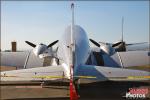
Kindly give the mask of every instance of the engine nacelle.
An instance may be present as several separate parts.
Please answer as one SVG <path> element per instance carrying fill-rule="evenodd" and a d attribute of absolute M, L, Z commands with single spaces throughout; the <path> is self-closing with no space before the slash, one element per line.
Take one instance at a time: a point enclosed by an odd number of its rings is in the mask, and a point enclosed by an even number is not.
<path fill-rule="evenodd" d="M 47 50 L 47 46 L 43 44 L 41 44 L 37 45 L 33 50 L 33 53 L 37 56 L 38 56 Z"/>
<path fill-rule="evenodd" d="M 112 55 L 115 53 L 115 49 L 109 45 L 101 45 L 101 47 L 100 47 L 102 51 L 103 52 L 111 56 Z"/>

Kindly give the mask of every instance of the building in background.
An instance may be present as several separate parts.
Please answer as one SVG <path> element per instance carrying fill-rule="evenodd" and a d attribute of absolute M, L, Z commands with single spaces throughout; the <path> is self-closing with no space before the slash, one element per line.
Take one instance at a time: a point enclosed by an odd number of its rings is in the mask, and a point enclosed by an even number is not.
<path fill-rule="evenodd" d="M 17 50 L 17 42 L 16 41 L 12 41 L 11 44 L 12 48 L 12 52 L 16 52 Z"/>

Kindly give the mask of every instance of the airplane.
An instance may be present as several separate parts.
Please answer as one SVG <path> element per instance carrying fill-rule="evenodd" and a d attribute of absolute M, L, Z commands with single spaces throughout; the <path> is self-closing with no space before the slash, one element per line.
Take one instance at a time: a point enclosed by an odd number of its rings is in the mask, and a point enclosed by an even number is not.
<path fill-rule="evenodd" d="M 52 47 L 49 47 L 51 44 L 52 46 L 58 42 L 58 40 L 57 40 L 47 46 L 45 44 L 41 43 L 37 45 L 34 44 L 28 41 L 25 41 L 27 44 L 35 48 L 34 49 L 34 50 L 27 52 L 1 52 L 1 65 L 4 66 L 12 66 L 17 68 L 15 69 L 32 68 L 39 66 L 57 65 L 57 62 L 58 60 L 56 56 L 53 56 L 57 54 L 58 46 L 54 51 Z M 103 53 L 108 54 L 106 55 L 110 57 L 103 57 L 102 61 L 104 60 L 106 64 L 99 64 L 97 65 L 104 66 L 121 66 L 119 67 L 139 66 L 148 65 L 149 63 L 148 59 L 146 59 L 144 62 L 142 59 L 146 57 L 147 55 L 146 51 L 145 54 L 144 52 L 145 51 L 136 53 L 131 52 L 133 56 L 134 53 L 134 56 L 141 55 L 142 52 L 144 55 L 144 57 L 140 57 L 141 59 L 142 60 L 139 59 L 138 63 L 132 63 L 125 60 L 124 60 L 121 62 L 125 64 L 120 64 L 120 58 L 125 58 L 129 56 L 128 55 L 131 53 L 129 51 L 134 51 L 138 49 L 139 50 L 143 50 L 143 49 L 138 47 L 138 48 L 132 50 L 131 48 L 124 56 L 123 52 L 122 54 L 121 52 L 127 51 L 126 50 L 126 46 L 140 44 L 148 43 L 147 42 L 135 43 L 130 44 L 126 44 L 123 39 L 123 23 L 124 21 L 122 17 L 122 37 L 121 41 L 118 42 L 113 44 L 114 43 L 98 42 L 94 41 L 96 40 L 90 39 L 89 39 L 92 43 L 98 47 Z M 118 53 L 120 57 L 119 59 L 113 57 Z M 15 57 L 15 59 L 11 59 L 11 57 Z M 112 58 L 111 62 L 113 62 L 114 63 L 110 63 L 110 58 L 111 60 Z M 95 51 L 94 48 L 92 48 L 93 50 L 91 51 Z M 39 51 L 40 55 L 37 54 Z M 107 56 L 103 54 L 102 56 Z M 109 58 L 109 62 L 108 64 L 108 60 Z M 121 53 L 119 54 L 118 52 L 119 52 Z M 49 63 L 46 62 L 49 61 Z M 99 63 L 99 61 L 96 62 Z M 98 57 L 97 59 L 99 59 Z M 104 59 L 105 58 L 107 59 Z"/>
<path fill-rule="evenodd" d="M 53 42 L 49 45 L 48 46 L 41 44 L 37 46 L 36 45 L 26 41 L 28 44 L 35 48 L 34 53 L 39 57 L 48 47 L 52 47 L 54 45 L 58 42 L 58 48 L 55 56 L 58 60 L 57 65 L 53 65 L 44 67 L 40 67 L 24 69 L 15 70 L 9 71 L 5 71 L 1 72 L 1 82 L 6 81 L 44 81 L 42 82 L 49 81 L 62 81 L 62 79 L 66 79 L 70 81 L 70 100 L 77 100 L 79 99 L 79 95 L 78 90 L 79 80 L 90 80 L 94 82 L 106 81 L 110 80 L 115 81 L 136 81 L 149 80 L 150 74 L 149 72 L 145 71 L 129 69 L 125 68 L 122 64 L 123 60 L 120 55 L 122 55 L 126 57 L 130 60 L 130 63 L 133 59 L 133 62 L 128 64 L 130 64 L 139 63 L 141 59 L 145 60 L 149 59 L 149 54 L 148 56 L 149 51 L 135 52 L 134 51 L 127 53 L 129 52 L 124 52 L 124 54 L 119 53 L 117 52 L 112 55 L 111 56 L 113 60 L 118 59 L 120 59 L 117 61 L 120 61 L 122 66 L 118 66 L 112 63 L 108 57 L 108 56 L 111 57 L 105 52 L 97 52 L 92 50 L 89 43 L 89 39 L 86 32 L 85 31 L 81 26 L 75 24 L 74 21 L 74 3 L 72 3 L 71 6 L 72 16 L 72 20 L 71 25 L 66 28 L 64 33 L 60 39 Z M 101 61 L 100 64 L 94 62 L 95 58 L 99 58 L 99 56 L 105 58 L 104 61 Z M 111 64 L 107 66 L 106 67 L 107 64 Z M 136 57 L 131 57 L 131 56 L 135 56 Z M 98 47 L 98 51 L 100 50 Z M 96 56 L 94 59 L 94 55 Z"/>

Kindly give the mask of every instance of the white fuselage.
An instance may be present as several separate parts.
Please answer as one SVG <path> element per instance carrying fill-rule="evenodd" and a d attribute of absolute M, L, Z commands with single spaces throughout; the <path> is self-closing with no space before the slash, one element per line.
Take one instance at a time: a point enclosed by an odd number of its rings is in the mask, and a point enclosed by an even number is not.
<path fill-rule="evenodd" d="M 90 47 L 88 38 L 86 33 L 80 26 L 74 25 L 74 31 L 72 35 L 73 35 L 72 38 L 74 42 L 73 43 L 74 49 L 71 51 L 70 51 L 71 43 L 71 26 L 68 26 L 65 31 L 62 37 L 59 41 L 58 51 L 57 55 L 60 60 L 60 62 L 64 67 L 64 68 L 66 71 L 66 75 L 69 76 L 70 71 L 70 67 L 73 66 L 73 72 L 75 73 L 79 65 L 85 64 L 90 54 Z M 73 65 L 71 65 L 70 60 L 72 60 L 73 58 Z M 71 54 L 70 52 L 72 52 L 73 55 L 69 55 Z"/>

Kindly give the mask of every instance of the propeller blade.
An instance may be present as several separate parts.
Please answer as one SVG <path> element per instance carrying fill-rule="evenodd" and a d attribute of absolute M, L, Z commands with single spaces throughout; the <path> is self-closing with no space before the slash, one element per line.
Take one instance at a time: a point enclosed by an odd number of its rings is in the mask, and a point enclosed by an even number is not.
<path fill-rule="evenodd" d="M 54 45 L 59 41 L 57 40 L 53 42 L 47 46 L 48 48 L 53 46 Z"/>
<path fill-rule="evenodd" d="M 114 44 L 113 43 L 112 47 L 115 47 L 121 44 L 122 43 L 124 42 L 118 42 Z"/>
<path fill-rule="evenodd" d="M 25 41 L 27 44 L 35 48 L 36 46 L 36 45 L 28 41 Z"/>
<path fill-rule="evenodd" d="M 100 47 L 100 44 L 93 40 L 94 39 L 89 39 L 90 41 L 98 47 Z"/>

